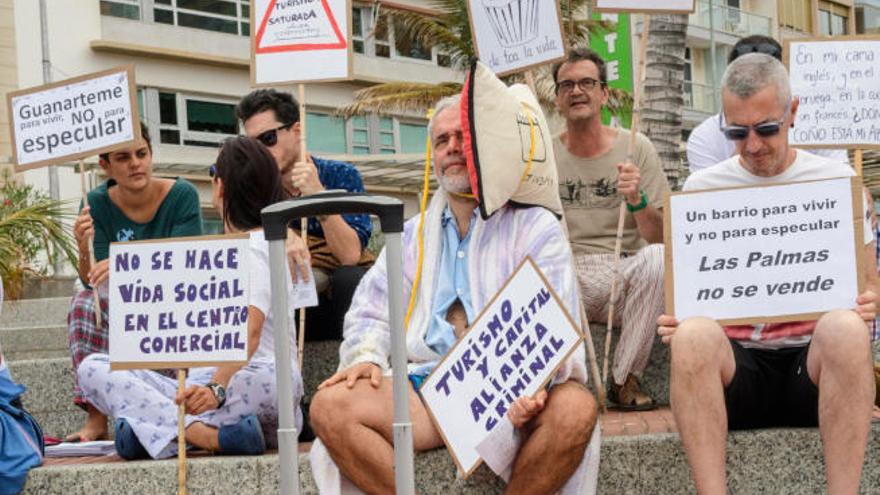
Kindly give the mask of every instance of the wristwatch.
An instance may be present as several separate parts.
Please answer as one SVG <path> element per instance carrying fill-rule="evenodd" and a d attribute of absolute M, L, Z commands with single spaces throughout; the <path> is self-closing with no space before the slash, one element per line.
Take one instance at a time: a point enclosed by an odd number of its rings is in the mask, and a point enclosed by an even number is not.
<path fill-rule="evenodd" d="M 641 201 L 636 205 L 632 205 L 625 201 L 626 207 L 629 212 L 633 213 L 641 210 L 648 206 L 648 202 L 646 194 L 643 190 L 640 193 Z"/>
<path fill-rule="evenodd" d="M 221 385 L 216 383 L 210 383 L 205 386 L 210 389 L 214 395 L 218 402 L 218 408 L 223 406 L 226 401 L 226 392 L 225 388 Z"/>

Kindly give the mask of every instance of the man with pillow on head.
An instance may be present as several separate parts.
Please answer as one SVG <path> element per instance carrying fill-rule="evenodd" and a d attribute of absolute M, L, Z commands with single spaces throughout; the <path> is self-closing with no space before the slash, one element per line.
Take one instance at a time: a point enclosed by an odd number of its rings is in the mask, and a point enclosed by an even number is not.
<path fill-rule="evenodd" d="M 867 224 L 864 231 L 866 291 L 855 298 L 851 308 L 830 311 L 813 321 L 721 326 L 714 320 L 697 316 L 678 322 L 673 314 L 660 316 L 658 333 L 671 347 L 671 406 L 699 494 L 726 492 L 726 440 L 728 430 L 779 427 L 818 427 L 823 442 L 828 494 L 857 493 L 871 419 L 872 406 L 875 394 L 867 323 L 874 320 L 876 309 L 876 264 L 872 231 Z M 796 119 L 799 101 L 791 95 L 787 71 L 780 61 L 766 54 L 752 53 L 740 57 L 729 65 L 721 82 L 725 137 L 735 142 L 737 155 L 716 165 L 690 175 L 683 188 L 688 191 L 740 186 L 757 186 L 788 182 L 854 176 L 850 166 L 789 147 L 787 131 Z"/>
<path fill-rule="evenodd" d="M 566 130 L 553 141 L 558 170 L 561 196 L 587 315 L 591 321 L 606 321 L 611 300 L 611 285 L 617 277 L 614 322 L 621 327 L 621 335 L 614 354 L 608 399 L 618 408 L 632 410 L 645 410 L 654 408 L 654 400 L 641 391 L 638 378 L 646 368 L 655 337 L 655 323 L 664 306 L 663 279 L 663 230 L 661 210 L 664 196 L 670 191 L 656 151 L 646 136 L 638 134 L 631 162 L 626 155 L 631 135 L 628 130 L 603 126 L 600 111 L 608 97 L 605 61 L 589 48 L 575 48 L 570 51 L 567 60 L 556 66 L 554 74 L 557 107 L 566 120 Z M 625 201 L 628 212 L 624 226 L 620 260 L 614 259 L 620 201 Z"/>
<path fill-rule="evenodd" d="M 484 221 L 472 194 L 463 144 L 460 96 L 441 100 L 429 124 L 435 176 L 440 186 L 426 211 L 424 233 L 424 264 L 418 288 L 413 287 L 419 252 L 417 217 L 406 224 L 403 236 L 405 301 L 415 289 L 416 301 L 407 332 L 408 372 L 411 384 L 410 403 L 414 449 L 420 452 L 444 446 L 442 440 L 417 392 L 420 385 L 527 255 L 533 259 L 577 322 L 577 301 L 570 250 L 556 216 L 545 208 L 504 205 Z M 312 449 L 312 463 L 321 491 L 335 492 L 345 480 L 327 481 L 326 452 L 347 480 L 366 493 L 391 493 L 394 489 L 392 433 L 392 384 L 389 376 L 390 340 L 387 301 L 386 257 L 384 251 L 359 286 L 345 320 L 344 341 L 340 350 L 340 371 L 321 384 L 311 404 L 311 423 L 320 441 Z M 512 466 L 507 493 L 556 493 L 580 467 L 597 421 L 597 405 L 584 385 L 586 378 L 585 353 L 580 345 L 557 371 L 551 386 L 532 397 L 520 397 L 509 407 L 508 418 L 524 439 Z"/>

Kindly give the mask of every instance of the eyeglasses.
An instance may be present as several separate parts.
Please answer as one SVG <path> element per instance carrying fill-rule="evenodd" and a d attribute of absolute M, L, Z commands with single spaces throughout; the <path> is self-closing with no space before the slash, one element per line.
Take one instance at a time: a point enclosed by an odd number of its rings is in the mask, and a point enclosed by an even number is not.
<path fill-rule="evenodd" d="M 738 58 L 740 56 L 750 53 L 763 53 L 774 57 L 780 60 L 782 55 L 779 46 L 769 43 L 763 42 L 765 43 L 751 44 L 744 44 L 736 47 L 733 51 L 734 55 L 731 60 Z"/>
<path fill-rule="evenodd" d="M 602 86 L 606 84 L 590 77 L 586 77 L 577 81 L 565 80 L 557 82 L 556 87 L 556 94 L 568 94 L 574 89 L 575 85 L 583 92 L 590 92 L 598 85 Z"/>
<path fill-rule="evenodd" d="M 209 169 L 208 173 L 210 178 L 213 179 L 217 177 L 217 171 L 216 164 L 212 164 Z"/>
<path fill-rule="evenodd" d="M 278 143 L 277 132 L 291 127 L 295 122 L 291 122 L 263 132 L 256 136 L 255 138 L 267 147 L 271 147 Z"/>
<path fill-rule="evenodd" d="M 748 126 L 732 125 L 725 126 L 722 122 L 719 128 L 728 140 L 737 141 L 743 140 L 748 137 L 750 130 L 754 130 L 757 135 L 761 137 L 769 137 L 777 135 L 783 127 L 783 125 L 789 114 L 791 109 L 791 104 L 789 103 L 786 108 L 786 110 L 781 119 L 777 121 L 768 121 L 753 125 Z"/>

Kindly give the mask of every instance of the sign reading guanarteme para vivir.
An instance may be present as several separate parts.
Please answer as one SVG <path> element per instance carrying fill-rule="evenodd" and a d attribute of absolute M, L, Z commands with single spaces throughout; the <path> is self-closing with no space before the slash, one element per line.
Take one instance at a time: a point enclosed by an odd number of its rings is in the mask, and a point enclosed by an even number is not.
<path fill-rule="evenodd" d="M 14 162 L 17 172 L 65 162 L 130 146 L 140 139 L 136 98 L 136 90 L 133 65 L 89 74 L 50 84 L 8 93 L 7 100 Z"/>

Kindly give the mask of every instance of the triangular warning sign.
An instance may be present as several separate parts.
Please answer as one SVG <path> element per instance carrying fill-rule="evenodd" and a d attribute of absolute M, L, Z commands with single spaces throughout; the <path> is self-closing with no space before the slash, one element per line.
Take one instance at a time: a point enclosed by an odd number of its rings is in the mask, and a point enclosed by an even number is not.
<path fill-rule="evenodd" d="M 347 48 L 347 43 L 326 0 L 271 0 L 256 33 L 255 54 L 296 51 L 343 49 Z"/>

